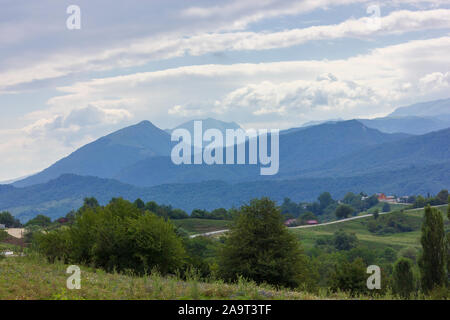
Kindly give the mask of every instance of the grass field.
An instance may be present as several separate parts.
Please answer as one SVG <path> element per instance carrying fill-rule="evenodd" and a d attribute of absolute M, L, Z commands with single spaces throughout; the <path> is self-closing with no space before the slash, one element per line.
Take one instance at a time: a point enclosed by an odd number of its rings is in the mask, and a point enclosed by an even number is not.
<path fill-rule="evenodd" d="M 348 299 L 347 295 L 340 293 L 330 295 L 325 293 L 312 294 L 300 291 L 278 290 L 269 286 L 259 286 L 249 281 L 241 281 L 235 284 L 226 284 L 220 281 L 200 282 L 193 277 L 184 281 L 174 276 L 170 277 L 163 277 L 156 273 L 142 277 L 113 273 L 107 273 L 101 270 L 81 266 L 81 290 L 69 290 L 66 286 L 67 279 L 70 275 L 66 273 L 67 265 L 60 263 L 49 264 L 39 256 L 32 256 L 0 259 L 0 300 L 12 299 L 31 300 L 87 300 L 108 299 L 112 300 L 133 299 L 143 299 L 154 300 L 167 299 L 172 300 L 177 299 L 230 299 L 234 300 L 251 299 L 265 300 L 270 299 L 299 299 L 303 300 L 320 299 Z"/>
<path fill-rule="evenodd" d="M 298 238 L 301 241 L 304 248 L 308 249 L 313 247 L 316 240 L 321 237 L 333 235 L 334 232 L 341 229 L 347 232 L 354 233 L 356 234 L 360 242 L 371 248 L 377 248 L 389 246 L 398 250 L 407 247 L 413 247 L 417 249 L 421 247 L 420 240 L 420 227 L 423 216 L 423 209 L 412 209 L 404 212 L 410 222 L 418 227 L 414 230 L 409 232 L 396 233 L 385 235 L 379 235 L 371 233 L 368 229 L 366 224 L 369 219 L 374 219 L 370 217 L 336 224 L 303 229 L 292 229 L 292 231 Z M 450 231 L 450 224 L 447 218 L 446 211 L 447 206 L 440 206 L 439 208 L 444 214 L 445 229 Z"/>
<path fill-rule="evenodd" d="M 186 219 L 172 220 L 172 223 L 177 226 L 182 228 L 187 231 L 190 235 L 194 234 L 203 233 L 220 230 L 227 229 L 231 221 L 225 220 L 200 219 L 195 219 L 189 218 L 191 219 Z"/>

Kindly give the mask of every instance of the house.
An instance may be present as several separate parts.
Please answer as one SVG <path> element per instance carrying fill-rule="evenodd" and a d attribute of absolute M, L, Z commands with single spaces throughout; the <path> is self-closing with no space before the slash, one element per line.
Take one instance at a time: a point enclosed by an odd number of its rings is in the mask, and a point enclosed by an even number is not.
<path fill-rule="evenodd" d="M 285 226 L 289 226 L 295 223 L 296 223 L 297 220 L 295 219 L 289 219 L 285 221 L 284 224 Z"/>
<path fill-rule="evenodd" d="M 67 223 L 69 220 L 67 218 L 63 217 L 61 219 L 60 217 L 57 221 L 58 223 L 63 224 Z"/>
<path fill-rule="evenodd" d="M 6 228 L 5 224 L 0 224 L 0 229 L 6 229 Z"/>
<path fill-rule="evenodd" d="M 387 198 L 385 194 L 383 193 L 377 193 L 376 196 L 377 194 L 378 201 L 386 201 Z"/>
<path fill-rule="evenodd" d="M 318 222 L 317 220 L 308 220 L 307 219 L 306 224 L 310 225 L 314 225 L 319 223 Z"/>

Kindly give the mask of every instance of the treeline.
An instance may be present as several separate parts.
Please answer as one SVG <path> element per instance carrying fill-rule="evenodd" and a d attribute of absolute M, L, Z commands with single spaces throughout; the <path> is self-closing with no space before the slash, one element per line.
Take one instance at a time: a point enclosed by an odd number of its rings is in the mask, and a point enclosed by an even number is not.
<path fill-rule="evenodd" d="M 180 231 L 167 219 L 128 201 L 119 198 L 112 200 L 107 206 L 101 206 L 91 199 L 86 199 L 83 207 L 73 213 L 71 225 L 44 232 L 35 232 L 32 247 L 52 261 L 58 259 L 66 263 L 83 264 L 102 268 L 108 271 L 129 272 L 141 275 L 150 273 L 156 270 L 164 274 L 179 274 L 186 277 L 195 274 L 205 281 L 218 280 L 233 282 L 243 278 L 260 283 L 267 283 L 280 287 L 287 287 L 314 292 L 322 288 L 331 292 L 338 291 L 348 292 L 351 296 L 395 294 L 405 298 L 429 295 L 436 297 L 448 297 L 447 277 L 450 266 L 449 259 L 450 236 L 445 234 L 442 212 L 434 208 L 426 207 L 422 224 L 421 251 L 410 248 L 398 252 L 389 246 L 373 248 L 366 245 L 353 234 L 338 230 L 333 236 L 319 238 L 312 249 L 304 250 L 299 240 L 283 224 L 284 218 L 279 207 L 268 198 L 254 199 L 233 212 L 233 220 L 228 234 L 220 239 L 214 239 L 202 237 L 190 238 Z M 366 287 L 367 265 L 378 264 L 382 271 L 382 289 L 370 291 Z M 399 217 L 395 216 L 390 220 L 386 220 L 385 224 L 396 223 Z"/>
<path fill-rule="evenodd" d="M 379 201 L 376 195 L 369 196 L 364 193 L 356 194 L 349 192 L 345 195 L 343 199 L 337 200 L 333 199 L 329 192 L 324 192 L 318 196 L 317 201 L 309 203 L 307 202 L 293 203 L 290 198 L 285 198 L 281 206 L 281 211 L 286 219 L 294 218 L 298 219 L 298 223 L 303 223 L 308 220 L 313 220 L 318 219 L 322 221 L 333 218 L 335 216 L 340 219 L 365 211 L 377 205 Z"/>
<path fill-rule="evenodd" d="M 434 197 L 428 194 L 425 198 L 421 195 L 415 196 L 411 196 L 408 202 L 412 203 L 413 208 L 422 208 L 428 205 L 433 206 L 439 205 L 443 205 L 448 203 L 448 198 L 449 194 L 448 190 L 444 189 L 443 189 L 435 196 Z"/>
<path fill-rule="evenodd" d="M 233 208 L 228 210 L 223 208 L 220 208 L 209 211 L 201 209 L 194 209 L 190 215 L 185 211 L 181 209 L 175 208 L 169 205 L 159 205 L 154 201 L 150 201 L 146 203 L 142 200 L 138 198 L 132 204 L 141 211 L 149 211 L 162 218 L 175 220 L 182 219 L 200 219 L 223 220 L 231 220 L 236 209 Z M 55 228 L 62 224 L 72 223 L 75 217 L 76 211 L 71 211 L 64 216 L 52 221 L 50 217 L 40 214 L 29 220 L 23 225 L 19 220 L 14 218 L 9 212 L 0 212 L 0 224 L 5 224 L 7 228 L 22 227 L 32 228 L 35 227 L 44 227 Z M 88 197 L 84 199 L 83 208 L 91 207 L 92 208 L 101 206 L 95 197 Z M 111 203 L 117 200 L 117 198 L 113 198 L 110 202 Z"/>

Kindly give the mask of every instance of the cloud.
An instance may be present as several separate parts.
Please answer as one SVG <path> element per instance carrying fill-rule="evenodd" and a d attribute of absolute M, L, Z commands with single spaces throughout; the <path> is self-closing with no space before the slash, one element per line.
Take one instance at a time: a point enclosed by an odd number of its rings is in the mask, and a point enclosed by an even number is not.
<path fill-rule="evenodd" d="M 69 146 L 78 145 L 80 140 L 84 140 L 90 134 L 92 129 L 97 130 L 100 128 L 116 124 L 124 120 L 131 118 L 132 114 L 127 110 L 123 109 L 106 109 L 91 105 L 85 107 L 71 110 L 67 115 L 57 114 L 53 114 L 45 118 L 40 118 L 33 123 L 25 127 L 22 131 L 30 137 L 41 139 L 56 138 L 61 142 Z"/>
<path fill-rule="evenodd" d="M 174 58 L 188 55 L 199 56 L 214 52 L 235 51 L 255 51 L 285 48 L 303 44 L 310 41 L 327 40 L 342 38 L 362 38 L 370 36 L 382 36 L 392 34 L 400 34 L 418 30 L 439 29 L 450 28 L 450 9 L 438 9 L 425 11 L 411 11 L 403 10 L 394 12 L 377 20 L 378 28 L 373 28 L 373 18 L 365 17 L 358 19 L 350 19 L 338 24 L 315 26 L 306 28 L 286 30 L 278 32 L 237 32 L 215 33 L 202 33 L 186 36 L 175 35 L 171 36 L 162 36 L 140 39 L 121 47 L 116 46 L 96 53 L 71 55 L 66 52 L 62 55 L 55 54 L 42 61 L 38 61 L 33 65 L 0 73 L 0 88 L 6 88 L 23 83 L 61 77 L 76 73 L 92 71 L 104 71 L 117 68 L 124 68 L 143 65 L 149 61 Z"/>
<path fill-rule="evenodd" d="M 327 118 L 365 116 L 376 116 L 388 113 L 396 106 L 412 102 L 416 99 L 433 99 L 435 93 L 445 94 L 445 87 L 441 86 L 436 90 L 430 87 L 425 88 L 423 84 L 427 80 L 434 85 L 438 80 L 444 85 L 446 80 L 444 71 L 450 64 L 450 36 L 425 40 L 417 40 L 376 49 L 364 55 L 357 55 L 348 59 L 291 61 L 264 63 L 253 63 L 222 65 L 195 65 L 80 82 L 73 85 L 59 88 L 63 94 L 48 101 L 55 108 L 63 108 L 67 106 L 77 108 L 103 98 L 103 104 L 108 105 L 107 95 L 111 97 L 111 103 L 117 99 L 128 101 L 127 107 L 137 119 L 149 118 L 162 128 L 176 124 L 177 119 L 202 116 L 220 116 L 227 120 L 239 120 L 243 125 L 257 121 L 268 123 L 275 120 L 284 121 L 285 125 L 297 125 L 314 117 Z M 424 89 L 418 90 L 421 85 Z"/>
<path fill-rule="evenodd" d="M 431 91 L 437 91 L 450 88 L 450 71 L 445 73 L 441 72 L 434 72 L 426 75 L 419 80 L 419 87 L 421 90 L 426 92 Z"/>

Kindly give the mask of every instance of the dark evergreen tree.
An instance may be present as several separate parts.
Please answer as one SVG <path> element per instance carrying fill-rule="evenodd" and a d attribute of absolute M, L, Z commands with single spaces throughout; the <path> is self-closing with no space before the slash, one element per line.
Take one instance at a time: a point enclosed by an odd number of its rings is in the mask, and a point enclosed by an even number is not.
<path fill-rule="evenodd" d="M 427 293 L 436 287 L 444 285 L 446 281 L 445 267 L 446 261 L 446 248 L 444 227 L 443 218 L 441 212 L 435 208 L 432 208 L 428 205 L 425 209 L 424 220 L 422 226 L 421 245 L 422 243 L 423 253 L 419 260 L 419 264 L 421 275 L 421 285 L 424 292 Z"/>

